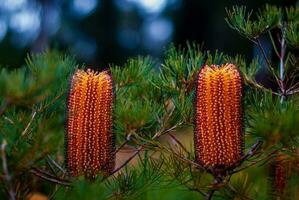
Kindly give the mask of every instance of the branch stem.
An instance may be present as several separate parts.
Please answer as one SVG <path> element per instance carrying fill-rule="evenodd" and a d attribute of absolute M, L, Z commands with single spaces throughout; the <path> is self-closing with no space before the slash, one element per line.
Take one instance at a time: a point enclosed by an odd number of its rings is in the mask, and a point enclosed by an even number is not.
<path fill-rule="evenodd" d="M 10 105 L 10 101 L 9 101 L 5 99 L 4 98 L 4 102 L 3 100 L 1 107 L 0 108 L 0 116 L 2 116 L 6 110 Z"/>
<path fill-rule="evenodd" d="M 134 158 L 135 158 L 135 156 L 139 154 L 139 152 L 143 149 L 144 145 L 141 146 L 136 150 L 134 154 L 133 154 L 120 166 L 114 170 L 111 174 L 115 174 L 117 172 L 125 166 Z"/>
<path fill-rule="evenodd" d="M 45 180 L 53 183 L 62 185 L 67 186 L 72 186 L 70 182 L 63 180 L 57 177 L 55 177 L 52 175 L 42 170 L 38 169 L 31 169 L 30 172 L 36 176 Z"/>
<path fill-rule="evenodd" d="M 207 200 L 211 200 L 213 195 L 215 192 L 215 190 L 213 189 L 211 190 L 207 193 L 205 200 L 206 199 Z"/>
<path fill-rule="evenodd" d="M 129 140 L 126 139 L 125 142 L 124 142 L 116 149 L 115 154 L 119 152 L 128 142 Z"/>
<path fill-rule="evenodd" d="M 279 60 L 280 60 L 280 79 L 281 85 L 280 83 L 281 89 L 281 97 L 280 101 L 282 104 L 285 100 L 286 96 L 285 92 L 284 77 L 284 70 L 285 66 L 284 61 L 286 47 L 285 38 L 285 26 L 283 23 L 282 28 L 281 45 Z"/>
<path fill-rule="evenodd" d="M 259 39 L 257 38 L 254 43 L 256 44 L 262 53 L 263 57 L 265 60 L 267 64 L 268 68 L 272 74 L 275 78 L 276 82 L 280 85 L 280 80 L 277 76 L 275 72 L 272 67 L 270 60 L 269 60 L 265 51 Z"/>
<path fill-rule="evenodd" d="M 206 194 L 205 200 L 211 200 L 216 190 L 217 189 L 211 188 Z M 213 181 L 212 184 L 212 188 L 216 183 L 216 185 L 222 183 L 222 181 L 223 181 L 221 177 L 217 176 L 216 176 Z"/>
<path fill-rule="evenodd" d="M 21 134 L 23 136 L 27 134 L 28 130 L 30 127 L 37 113 L 36 111 L 33 111 L 31 118 L 24 130 Z"/>
<path fill-rule="evenodd" d="M 7 163 L 6 154 L 5 149 L 7 144 L 5 140 L 2 142 L 1 149 L 2 165 L 4 176 L 4 178 L 6 181 L 8 192 L 9 198 L 10 200 L 14 200 L 16 199 L 16 195 L 14 190 L 13 187 L 12 183 L 12 179 L 9 173 Z"/>
<path fill-rule="evenodd" d="M 144 149 L 148 143 L 150 143 L 149 141 L 145 141 L 145 143 L 137 148 L 137 149 L 134 154 L 133 154 L 120 166 L 114 170 L 111 174 L 112 175 L 119 171 L 120 170 L 124 167 L 134 158 L 138 155 L 140 151 Z M 162 135 L 170 132 L 175 129 L 175 128 L 181 124 L 181 123 L 178 124 L 168 129 L 157 132 L 152 138 L 152 140 L 154 140 L 158 138 Z M 139 137 L 138 136 L 137 133 L 135 136 Z M 121 149 L 119 148 L 117 151 L 118 151 Z"/>
<path fill-rule="evenodd" d="M 261 51 L 264 58 L 267 63 L 268 67 L 271 68 L 271 64 L 263 47 L 259 39 L 256 39 L 256 43 Z"/>

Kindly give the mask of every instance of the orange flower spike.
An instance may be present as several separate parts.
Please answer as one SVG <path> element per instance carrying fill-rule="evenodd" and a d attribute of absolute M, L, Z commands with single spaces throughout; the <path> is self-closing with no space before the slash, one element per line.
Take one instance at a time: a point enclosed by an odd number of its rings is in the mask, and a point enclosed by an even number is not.
<path fill-rule="evenodd" d="M 194 137 L 195 147 L 196 161 L 204 167 L 222 170 L 232 167 L 239 162 L 243 154 L 243 136 L 242 95 L 243 87 L 241 75 L 236 66 L 232 64 L 227 64 L 220 66 L 215 65 L 209 66 L 205 66 L 200 70 L 196 84 L 195 111 L 195 133 Z"/>
<path fill-rule="evenodd" d="M 66 135 L 66 161 L 69 172 L 72 176 L 84 175 L 87 177 L 94 177 L 101 171 L 107 174 L 111 173 L 113 171 L 115 163 L 115 152 L 112 129 L 112 117 L 113 95 L 113 85 L 111 76 L 106 71 L 98 73 L 88 69 L 87 71 L 79 70 L 73 75 L 71 82 L 68 100 L 67 112 Z"/>

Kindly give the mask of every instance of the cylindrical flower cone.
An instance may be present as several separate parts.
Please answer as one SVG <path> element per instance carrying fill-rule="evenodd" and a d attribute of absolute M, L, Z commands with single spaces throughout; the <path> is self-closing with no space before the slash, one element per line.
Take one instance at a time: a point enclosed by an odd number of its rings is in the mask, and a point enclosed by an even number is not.
<path fill-rule="evenodd" d="M 79 70 L 73 75 L 70 85 L 70 89 L 68 98 L 67 107 L 66 138 L 66 162 L 69 173 L 73 176 L 78 176 L 83 175 L 87 177 L 95 177 L 100 172 L 107 175 L 113 171 L 115 163 L 115 151 L 113 134 L 112 129 L 112 118 L 113 96 L 113 84 L 112 79 L 109 73 L 105 71 L 101 72 L 95 72 L 89 69 L 87 71 Z"/>
<path fill-rule="evenodd" d="M 195 116 L 194 120 L 195 126 L 194 142 L 195 148 L 195 158 L 197 163 L 207 169 L 224 170 L 231 168 L 238 163 L 243 155 L 243 146 L 244 146 L 242 101 L 243 83 L 241 75 L 236 66 L 232 64 L 227 64 L 219 66 L 215 65 L 209 66 L 205 66 L 200 70 L 196 84 L 196 90 L 194 106 L 195 108 Z"/>

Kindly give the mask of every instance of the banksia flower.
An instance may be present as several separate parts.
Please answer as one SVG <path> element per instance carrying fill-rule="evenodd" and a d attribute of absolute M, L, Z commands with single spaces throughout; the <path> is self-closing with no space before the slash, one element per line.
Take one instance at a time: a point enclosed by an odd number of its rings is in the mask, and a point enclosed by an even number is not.
<path fill-rule="evenodd" d="M 292 166 L 292 162 L 290 160 L 289 161 L 287 156 L 281 153 L 278 153 L 275 159 L 270 166 L 270 178 L 272 186 L 272 190 L 271 192 L 274 198 L 279 197 L 283 199 L 286 199 L 287 189 L 287 183 L 290 176 Z"/>
<path fill-rule="evenodd" d="M 196 83 L 195 110 L 195 119 L 194 117 L 195 128 L 194 141 L 196 162 L 206 168 L 211 168 L 220 170 L 224 170 L 232 167 L 239 162 L 243 154 L 243 135 L 242 112 L 242 93 L 243 87 L 241 75 L 236 66 L 232 64 L 227 64 L 219 66 L 215 65 L 209 66 L 204 66 L 200 71 Z"/>
<path fill-rule="evenodd" d="M 79 70 L 73 75 L 70 86 L 67 109 L 66 136 L 66 162 L 69 173 L 73 176 L 85 175 L 87 177 L 95 177 L 101 170 L 104 174 L 108 174 L 113 171 L 115 162 L 115 153 L 112 129 L 112 117 L 113 95 L 113 85 L 111 76 L 106 71 L 98 73 L 88 69 L 87 71 Z"/>

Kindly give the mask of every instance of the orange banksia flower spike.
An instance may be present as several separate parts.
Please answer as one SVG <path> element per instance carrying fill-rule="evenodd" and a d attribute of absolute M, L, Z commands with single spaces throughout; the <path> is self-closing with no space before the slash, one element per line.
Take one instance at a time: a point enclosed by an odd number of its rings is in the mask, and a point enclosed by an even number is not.
<path fill-rule="evenodd" d="M 236 66 L 232 64 L 226 64 L 219 66 L 215 65 L 209 66 L 204 66 L 200 71 L 196 83 L 196 90 L 194 106 L 195 108 L 195 116 L 194 120 L 195 126 L 194 142 L 195 148 L 195 158 L 197 163 L 207 169 L 222 170 L 228 169 L 239 163 L 243 154 L 243 149 L 244 143 L 243 138 L 243 122 L 242 103 L 243 83 L 241 75 Z"/>
<path fill-rule="evenodd" d="M 99 172 L 103 172 L 105 174 L 109 174 L 113 171 L 115 163 L 115 153 L 114 140 L 112 130 L 113 88 L 113 84 L 111 76 L 107 71 L 97 72 L 88 69 L 87 71 L 79 70 L 74 74 L 71 80 L 67 105 L 66 138 L 66 162 L 69 173 L 73 176 L 83 175 L 87 177 L 95 177 Z"/>

